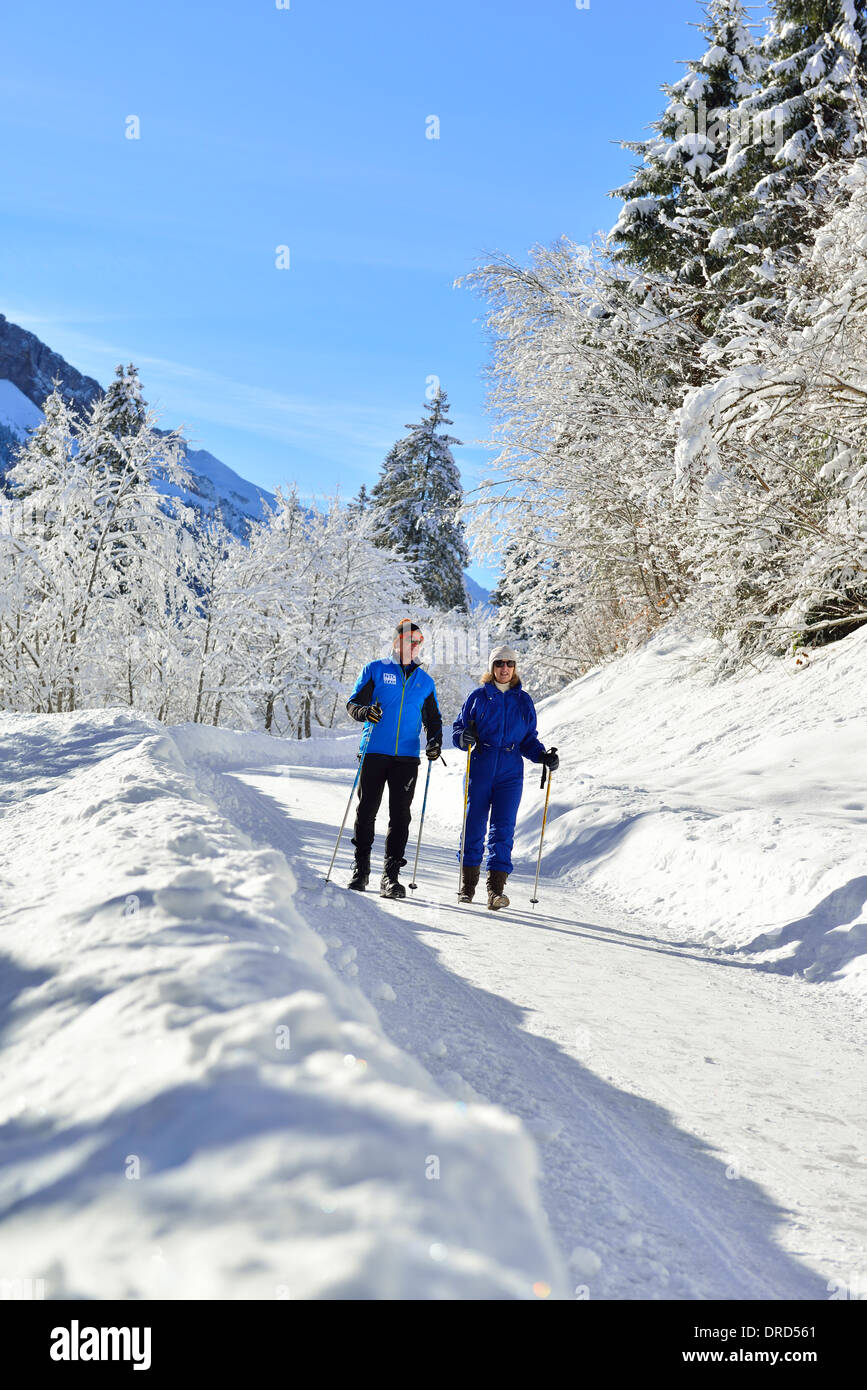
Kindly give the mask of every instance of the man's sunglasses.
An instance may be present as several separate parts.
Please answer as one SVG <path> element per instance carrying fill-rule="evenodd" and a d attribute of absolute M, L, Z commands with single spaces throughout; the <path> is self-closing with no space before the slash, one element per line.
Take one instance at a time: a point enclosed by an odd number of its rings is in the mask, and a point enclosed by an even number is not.
<path fill-rule="evenodd" d="M 409 639 L 412 645 L 420 645 L 424 640 L 423 636 L 414 637 L 407 634 L 398 634 L 397 640 L 405 641 Z"/>

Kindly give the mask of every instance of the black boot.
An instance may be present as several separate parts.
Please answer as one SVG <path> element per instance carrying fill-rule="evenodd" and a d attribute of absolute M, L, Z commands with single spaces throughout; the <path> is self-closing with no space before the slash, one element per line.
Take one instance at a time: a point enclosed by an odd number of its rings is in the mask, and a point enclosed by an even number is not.
<path fill-rule="evenodd" d="M 404 859 L 387 859 L 384 864 L 384 869 L 381 880 L 380 896 L 395 899 L 401 899 L 406 897 L 406 887 L 398 881 L 398 876 L 399 869 L 408 862 Z"/>
<path fill-rule="evenodd" d="M 458 902 L 472 902 L 480 875 L 480 866 L 471 866 L 463 865 Z"/>
<path fill-rule="evenodd" d="M 495 910 L 509 905 L 510 899 L 506 896 L 504 891 L 508 876 L 506 871 L 490 870 L 487 877 L 488 907 Z"/>
<path fill-rule="evenodd" d="M 356 851 L 353 873 L 348 885 L 350 889 L 364 891 L 367 885 L 370 871 L 370 855 L 357 852 Z"/>

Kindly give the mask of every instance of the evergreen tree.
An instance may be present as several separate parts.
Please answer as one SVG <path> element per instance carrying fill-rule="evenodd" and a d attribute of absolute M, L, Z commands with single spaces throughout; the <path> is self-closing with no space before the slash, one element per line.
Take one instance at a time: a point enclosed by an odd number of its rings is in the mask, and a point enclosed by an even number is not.
<path fill-rule="evenodd" d="M 105 506 L 111 509 L 118 489 L 150 489 L 150 470 L 144 469 L 138 461 L 136 443 L 148 430 L 147 411 L 137 370 L 132 363 L 126 369 L 119 363 L 115 370 L 115 378 L 102 398 L 92 405 L 91 418 L 92 430 L 87 433 L 82 446 L 85 451 L 84 462 L 103 483 Z M 133 523 L 113 518 L 108 523 L 106 544 L 118 576 L 118 592 L 125 597 L 133 588 L 129 572 L 133 550 L 127 538 Z"/>
<path fill-rule="evenodd" d="M 458 515 L 462 500 L 460 474 L 449 447 L 462 441 L 440 432 L 440 426 L 449 424 L 447 395 L 440 389 L 432 401 L 424 406 L 428 418 L 406 427 L 411 433 L 391 447 L 371 495 L 375 544 L 394 552 L 406 562 L 421 591 L 424 602 L 436 608 L 467 610 L 464 571 L 470 559 L 463 523 Z"/>
<path fill-rule="evenodd" d="M 507 543 L 503 556 L 501 570 L 497 584 L 489 599 L 491 606 L 496 608 L 503 624 L 520 640 L 526 640 L 530 635 L 525 627 L 523 607 L 520 601 L 525 587 L 522 582 L 527 565 L 532 561 L 527 544 L 513 538 Z"/>
<path fill-rule="evenodd" d="M 379 479 L 372 488 L 370 499 L 373 516 L 373 534 L 376 545 L 406 557 L 411 552 L 411 515 L 406 501 L 411 497 L 413 480 L 409 468 L 406 454 L 400 452 L 400 446 L 397 442 L 390 449 L 382 465 Z"/>
<path fill-rule="evenodd" d="M 753 94 L 762 64 L 748 27 L 746 13 L 739 0 L 709 0 L 700 29 L 707 46 L 702 58 L 688 63 L 686 74 L 675 83 L 662 86 L 669 99 L 665 112 L 652 126 L 656 133 L 650 140 L 620 143 L 643 158 L 629 183 L 611 193 L 625 202 L 611 236 L 619 246 L 614 259 L 669 275 L 683 283 L 708 285 L 724 262 L 709 246 L 731 192 L 713 179 L 726 162 L 730 146 L 732 109 Z"/>
<path fill-rule="evenodd" d="M 365 484 L 362 484 L 356 496 L 348 505 L 348 511 L 356 514 L 365 512 L 371 506 L 371 499 Z"/>
<path fill-rule="evenodd" d="M 835 164 L 855 158 L 867 149 L 865 70 L 867 35 L 864 0 L 774 0 L 772 19 L 762 45 L 764 64 L 759 93 L 744 98 L 734 116 L 739 139 L 718 179 L 730 211 L 714 240 L 721 254 L 730 246 L 736 255 L 760 280 L 773 281 L 785 264 L 795 265 L 811 242 L 818 223 L 826 215 Z"/>

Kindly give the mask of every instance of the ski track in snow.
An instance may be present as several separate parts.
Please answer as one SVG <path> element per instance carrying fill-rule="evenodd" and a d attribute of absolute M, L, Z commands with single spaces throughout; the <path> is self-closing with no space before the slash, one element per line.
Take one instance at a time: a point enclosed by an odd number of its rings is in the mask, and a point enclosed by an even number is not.
<path fill-rule="evenodd" d="M 577 896 L 543 877 L 539 907 L 530 907 L 533 863 L 510 878 L 511 907 L 495 915 L 479 899 L 467 908 L 456 903 L 453 812 L 459 801 L 460 771 L 433 768 L 416 894 L 398 905 L 379 900 L 377 867 L 387 815 L 381 808 L 370 884 L 365 895 L 347 892 L 352 812 L 329 886 L 322 882 L 353 777 L 349 770 L 292 766 L 205 773 L 210 793 L 255 842 L 279 848 L 296 863 L 300 909 L 330 943 L 330 960 L 347 963 L 395 1043 L 419 1059 L 438 1083 L 457 1099 L 487 1099 L 519 1116 L 540 1147 L 541 1193 L 552 1231 L 571 1272 L 575 1297 L 631 1299 L 828 1299 L 832 1279 L 848 1285 L 863 1278 L 867 1209 L 864 1175 L 864 1046 L 846 1005 L 792 979 L 765 974 L 715 951 L 672 940 L 588 894 Z M 422 788 L 416 798 L 403 882 L 410 882 Z"/>

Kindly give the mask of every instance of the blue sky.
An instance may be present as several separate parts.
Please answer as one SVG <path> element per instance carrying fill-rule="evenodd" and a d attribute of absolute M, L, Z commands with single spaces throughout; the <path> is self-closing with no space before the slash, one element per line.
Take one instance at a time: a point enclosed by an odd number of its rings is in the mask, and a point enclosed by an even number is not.
<path fill-rule="evenodd" d="M 614 224 L 618 205 L 606 192 L 627 178 L 633 157 L 612 141 L 641 137 L 663 103 L 659 85 L 683 72 L 677 61 L 701 53 L 697 0 L 594 0 L 580 10 L 572 0 L 380 0 L 295 0 L 281 10 L 274 0 L 220 0 L 183 6 L 158 0 L 139 6 L 43 2 L 9 8 L 4 18 L 3 96 L 0 105 L 2 238 L 0 310 L 106 385 L 117 361 L 134 361 L 163 428 L 183 425 L 190 440 L 265 488 L 294 478 L 307 496 L 373 484 L 388 446 L 421 414 L 428 376 L 437 375 L 449 395 L 465 489 L 484 475 L 490 424 L 483 371 L 488 358 L 481 301 L 452 282 L 494 249 L 524 259 L 530 247 L 567 234 L 579 242 Z M 439 117 L 440 139 L 426 139 L 426 119 Z M 289 269 L 276 268 L 276 248 L 289 247 Z M 140 121 L 140 139 L 125 136 L 130 115 Z M 475 564 L 470 572 L 489 583 L 493 571 Z"/>

